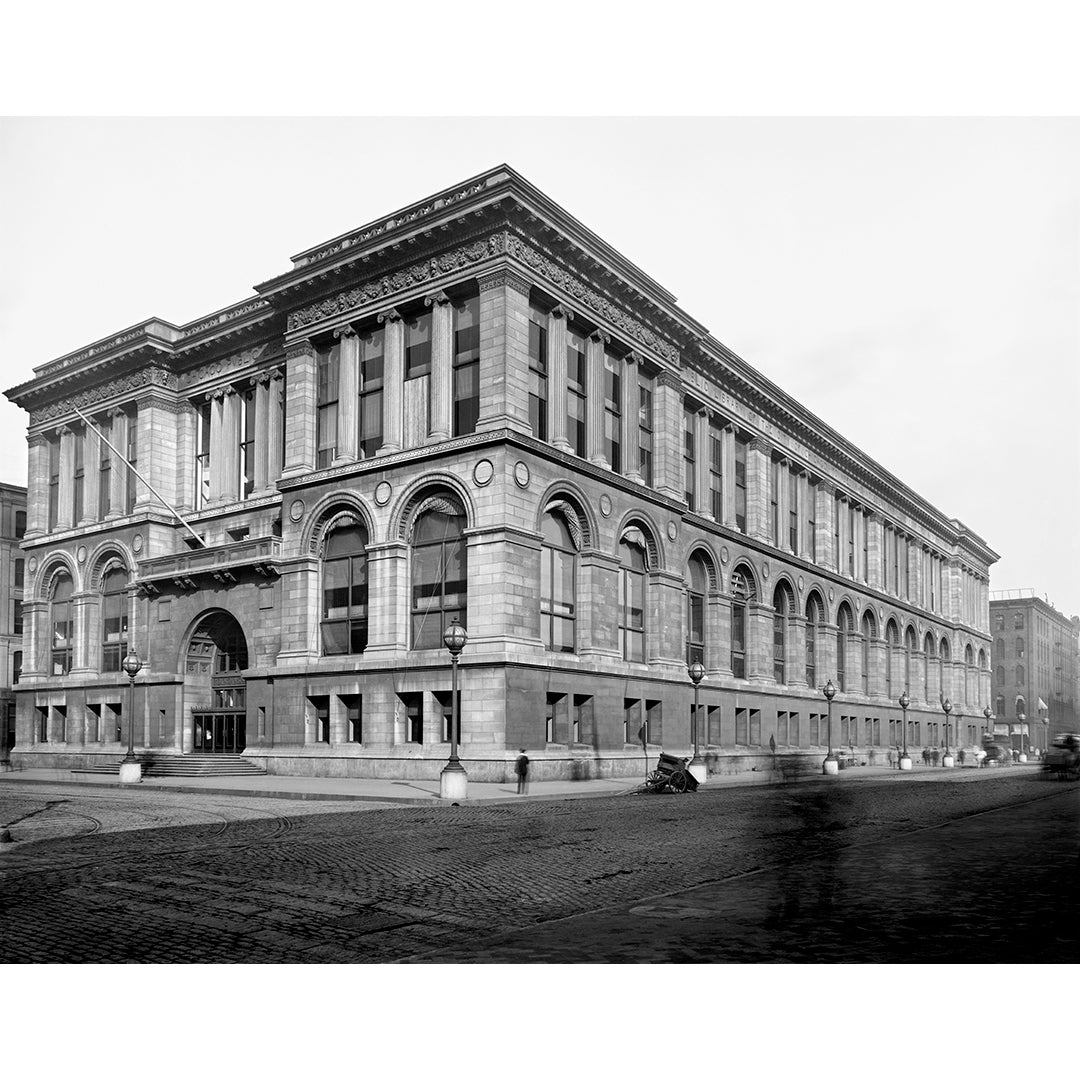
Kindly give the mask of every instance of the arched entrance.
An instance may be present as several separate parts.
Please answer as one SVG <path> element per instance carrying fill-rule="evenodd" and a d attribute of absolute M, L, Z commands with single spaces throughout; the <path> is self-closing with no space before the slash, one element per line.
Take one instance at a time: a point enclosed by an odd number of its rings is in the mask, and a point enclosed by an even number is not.
<path fill-rule="evenodd" d="M 185 702 L 192 715 L 192 751 L 196 753 L 241 753 L 246 747 L 246 708 L 244 671 L 249 664 L 245 636 L 236 618 L 226 611 L 214 611 L 202 617 L 191 633 L 184 661 Z"/>

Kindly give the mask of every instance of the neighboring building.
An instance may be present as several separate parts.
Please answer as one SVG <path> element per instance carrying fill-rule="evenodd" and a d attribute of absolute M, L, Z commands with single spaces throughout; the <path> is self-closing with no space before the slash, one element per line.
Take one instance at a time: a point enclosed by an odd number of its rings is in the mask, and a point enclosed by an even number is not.
<path fill-rule="evenodd" d="M 22 667 L 23 591 L 25 572 L 25 557 L 19 546 L 26 528 L 26 488 L 0 483 L 0 717 L 0 760 L 7 761 L 7 754 L 15 742 L 16 722 L 16 703 L 12 687 L 19 682 Z"/>
<path fill-rule="evenodd" d="M 877 760 L 901 740 L 900 692 L 910 690 L 909 744 L 944 742 L 940 695 L 952 695 L 962 742 L 976 743 L 990 693 L 988 567 L 998 557 L 978 536 L 925 501 L 709 335 L 664 289 L 509 168 L 500 167 L 295 257 L 291 269 L 256 288 L 257 295 L 182 327 L 154 318 L 45 365 L 7 395 L 29 412 L 28 602 L 16 756 L 28 765 L 117 758 L 132 710 L 119 660 L 133 645 L 147 661 L 135 689 L 135 743 L 158 754 L 241 750 L 273 771 L 435 778 L 446 759 L 452 671 L 442 634 L 456 617 L 471 635 L 461 658 L 462 760 L 474 779 L 509 777 L 519 747 L 527 747 L 536 777 L 641 774 L 643 730 L 651 753 L 690 751 L 692 690 L 686 664 L 704 662 L 699 733 L 712 771 L 752 769 L 778 753 L 821 760 L 828 737 L 824 682 L 838 683 L 831 740 Z M 78 407 L 202 538 L 196 541 L 80 419 Z"/>
<path fill-rule="evenodd" d="M 1024 748 L 1045 749 L 1055 734 L 1080 732 L 1080 616 L 1067 617 L 1029 589 L 992 592 L 990 603 L 992 633 L 993 701 L 997 733 L 1010 735 L 1015 747 L 1019 749 L 1022 732 Z M 1018 719 L 1021 713 L 1026 717 L 1024 723 Z"/>

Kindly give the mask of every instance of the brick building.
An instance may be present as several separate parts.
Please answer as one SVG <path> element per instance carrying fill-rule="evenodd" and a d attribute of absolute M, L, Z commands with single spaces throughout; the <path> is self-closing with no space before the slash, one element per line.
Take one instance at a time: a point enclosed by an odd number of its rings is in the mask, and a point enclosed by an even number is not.
<path fill-rule="evenodd" d="M 901 739 L 900 691 L 910 689 L 909 744 L 944 741 L 939 695 L 950 694 L 965 724 L 989 701 L 988 545 L 961 523 L 942 514 L 719 343 L 660 286 L 512 170 L 502 166 L 294 257 L 290 270 L 256 287 L 256 295 L 182 327 L 154 318 L 43 366 L 7 396 L 29 412 L 28 598 L 16 754 L 28 765 L 117 757 L 133 710 L 136 744 L 160 755 L 241 750 L 275 772 L 436 777 L 445 760 L 452 669 L 441 636 L 456 617 L 470 632 L 461 660 L 462 760 L 474 779 L 502 779 L 525 746 L 537 777 L 641 774 L 643 727 L 650 751 L 688 752 L 691 744 L 689 661 L 703 661 L 699 737 L 713 772 L 753 768 L 776 753 L 820 761 L 827 739 L 824 682 L 837 683 L 832 742 L 878 758 Z M 146 659 L 130 706 L 119 657 L 132 646 Z M 129 473 L 100 435 L 131 459 L 168 506 Z"/>
<path fill-rule="evenodd" d="M 14 744 L 16 727 L 16 704 L 13 688 L 20 680 L 22 664 L 23 611 L 22 606 L 25 571 L 25 559 L 19 545 L 26 528 L 26 488 L 0 483 L 0 614 L 0 730 L 0 760 L 6 764 L 8 753 Z"/>
<path fill-rule="evenodd" d="M 992 648 L 994 708 L 997 734 L 1008 734 L 1018 750 L 1022 733 L 1024 749 L 1045 749 L 1055 734 L 1080 731 L 1080 617 L 1067 618 L 1045 599 L 1038 598 L 1032 589 L 993 592 L 991 596 L 990 611 L 993 639 Z M 1026 718 L 1022 723 L 1019 718 L 1021 711 Z"/>

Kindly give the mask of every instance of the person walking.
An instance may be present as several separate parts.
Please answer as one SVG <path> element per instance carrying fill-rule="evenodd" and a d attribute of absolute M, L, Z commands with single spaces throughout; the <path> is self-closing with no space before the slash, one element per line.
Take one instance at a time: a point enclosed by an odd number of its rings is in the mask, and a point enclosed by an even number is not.
<path fill-rule="evenodd" d="M 527 794 L 528 773 L 529 761 L 524 748 L 522 748 L 515 764 L 515 770 L 517 778 L 517 794 Z"/>

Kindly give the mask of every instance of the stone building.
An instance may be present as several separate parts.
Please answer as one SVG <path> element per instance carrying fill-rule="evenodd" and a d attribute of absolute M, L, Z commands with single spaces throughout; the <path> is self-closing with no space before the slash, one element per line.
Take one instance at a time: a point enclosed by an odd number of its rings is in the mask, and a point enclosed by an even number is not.
<path fill-rule="evenodd" d="M 1080 616 L 1066 617 L 1047 600 L 1040 598 L 1030 589 L 993 592 L 989 603 L 992 629 L 993 707 L 997 734 L 1009 735 L 1018 750 L 1022 734 L 1024 749 L 1045 749 L 1055 734 L 1080 732 Z"/>
<path fill-rule="evenodd" d="M 997 557 L 980 537 L 924 500 L 722 345 L 663 288 L 505 165 L 304 252 L 245 300 L 182 327 L 154 318 L 43 366 L 7 396 L 29 412 L 28 588 L 16 755 L 28 765 L 117 758 L 133 713 L 136 745 L 155 755 L 240 751 L 276 772 L 434 778 L 446 760 L 452 673 L 442 634 L 455 617 L 469 630 L 460 664 L 461 758 L 473 779 L 502 779 L 524 746 L 539 777 L 641 774 L 643 750 L 689 753 L 693 692 L 686 665 L 702 660 L 698 738 L 713 772 L 761 767 L 780 755 L 820 762 L 828 737 L 823 683 L 835 681 L 832 741 L 875 760 L 901 740 L 900 692 L 910 690 L 909 744 L 942 742 L 942 693 L 972 717 L 990 700 L 988 567 Z M 119 658 L 133 646 L 146 662 L 130 701 Z M 127 455 L 158 494 L 132 476 L 116 452 Z"/>
<path fill-rule="evenodd" d="M 0 614 L 0 698 L 0 760 L 6 764 L 9 752 L 15 741 L 16 721 L 16 704 L 13 688 L 20 680 L 22 667 L 23 591 L 25 572 L 25 558 L 19 546 L 26 528 L 26 488 L 0 483 Z"/>

